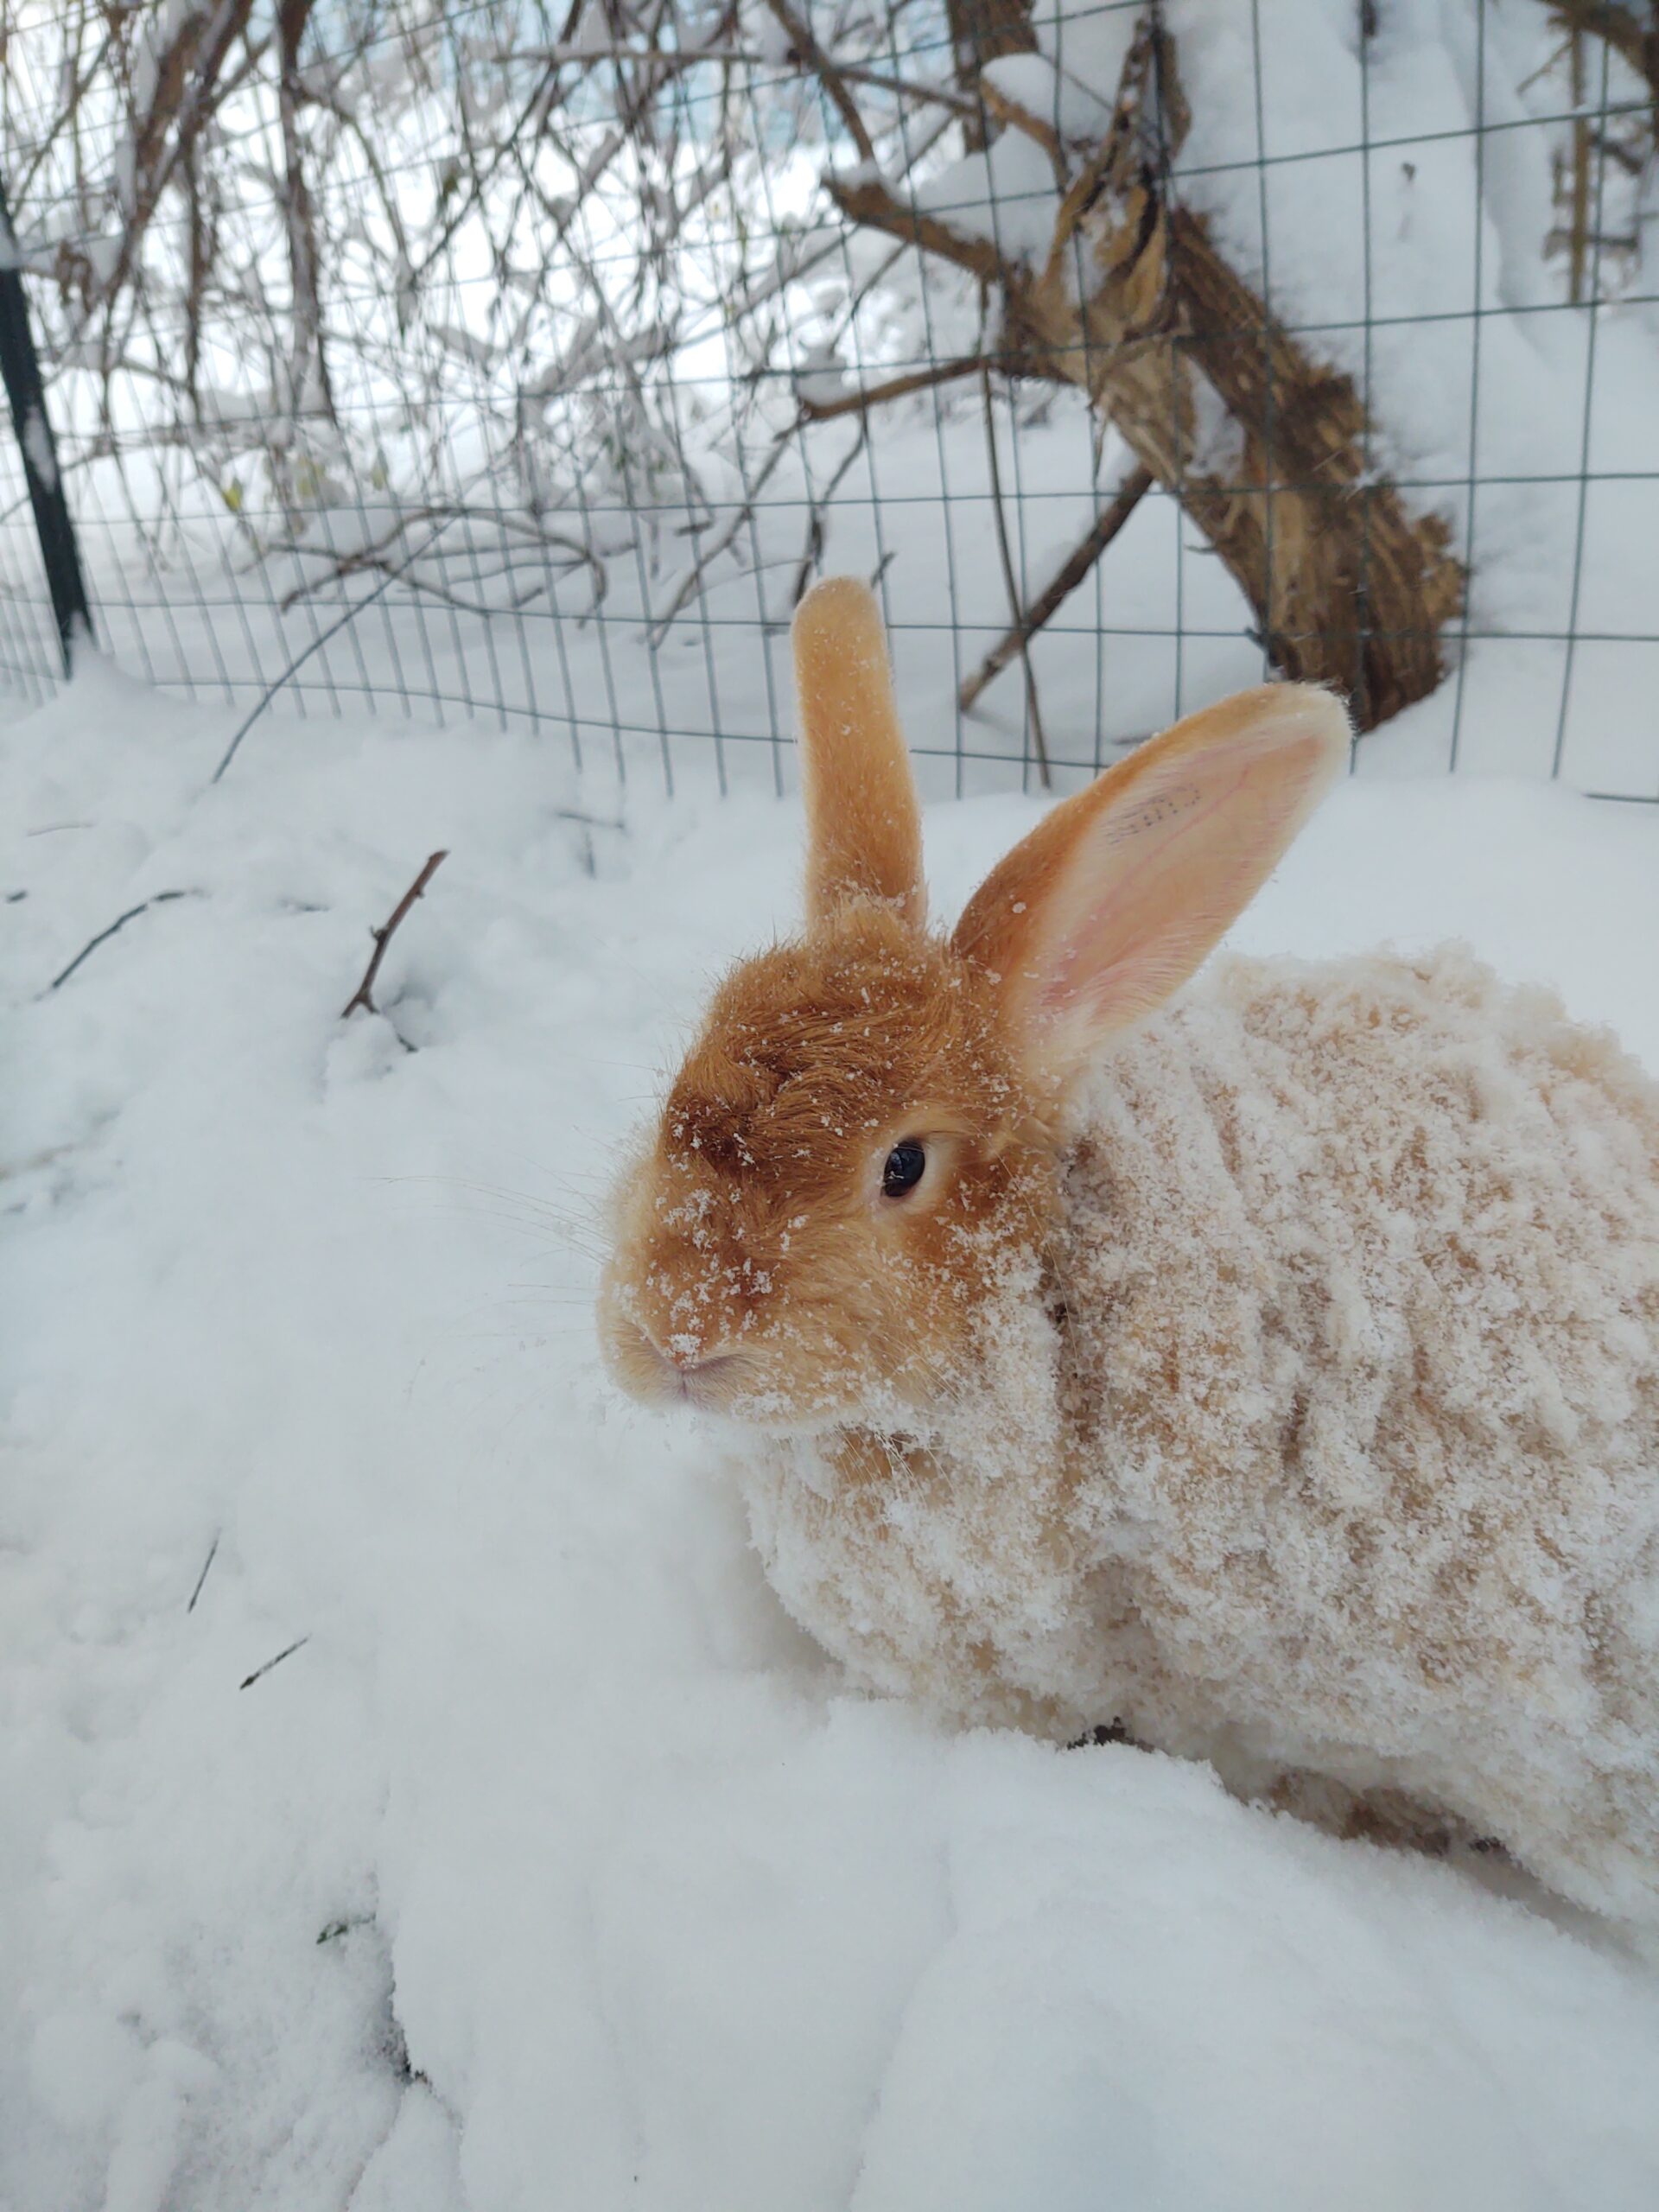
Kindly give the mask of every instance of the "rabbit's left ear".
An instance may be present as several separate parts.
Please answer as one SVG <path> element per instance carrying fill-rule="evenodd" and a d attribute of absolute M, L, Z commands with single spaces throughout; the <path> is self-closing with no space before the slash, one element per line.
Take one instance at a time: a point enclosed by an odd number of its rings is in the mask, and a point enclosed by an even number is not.
<path fill-rule="evenodd" d="M 796 613 L 792 637 L 799 712 L 802 780 L 808 827 L 806 899 L 809 924 L 823 922 L 849 898 L 867 895 L 893 902 L 919 928 L 925 918 L 919 811 L 910 764 L 893 699 L 885 637 L 874 594 L 853 578 L 824 580 L 806 594 Z"/>
<path fill-rule="evenodd" d="M 1285 684 L 1257 688 L 1186 719 L 1137 750 L 1051 813 L 1001 861 L 972 899 L 954 934 L 957 949 L 993 976 L 1010 1037 L 1035 1079 L 1063 1085 L 1079 1071 L 1106 1037 L 1152 1012 L 1187 980 L 1263 883 L 1348 756 L 1349 724 L 1337 699 L 1313 687 Z"/>

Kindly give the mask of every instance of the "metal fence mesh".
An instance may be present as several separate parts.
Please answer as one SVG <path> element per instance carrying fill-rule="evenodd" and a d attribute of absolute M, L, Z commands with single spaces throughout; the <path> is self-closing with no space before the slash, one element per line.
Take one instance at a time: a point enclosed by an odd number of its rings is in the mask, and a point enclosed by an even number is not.
<path fill-rule="evenodd" d="M 1413 516 L 1436 516 L 1469 583 L 1438 639 L 1446 678 L 1430 700 L 1362 740 L 1358 766 L 1497 768 L 1630 798 L 1659 796 L 1659 643 L 1649 550 L 1659 534 L 1659 293 L 1643 251 L 1655 188 L 1649 10 L 1484 0 L 1436 11 L 1377 0 L 996 4 L 635 5 L 632 0 L 493 0 L 435 13 L 423 0 L 0 3 L 0 154 L 101 645 L 124 667 L 188 698 L 329 714 L 363 705 L 420 718 L 531 719 L 560 741 L 653 776 L 787 779 L 789 613 L 814 573 L 847 568 L 878 577 L 933 788 L 973 791 L 1091 772 L 1120 746 L 1283 660 L 1272 535 L 1295 481 L 1241 461 L 1236 493 L 1267 516 L 1267 603 L 1253 603 L 1185 485 L 1189 464 L 1218 482 L 1236 425 L 1189 404 L 1185 458 L 1147 472 L 1100 390 L 1038 365 L 1007 315 L 1001 271 L 1035 270 L 1103 142 L 1130 40 L 1152 20 L 1182 71 L 1135 156 L 1160 221 L 1191 210 L 1283 338 L 1352 384 L 1362 413 L 1355 497 L 1387 479 Z M 59 680 L 56 642 L 16 451 L 0 439 L 0 699 L 38 700 Z M 980 690 L 981 666 L 1070 559 L 1078 581 Z M 861 198 L 893 194 L 915 223 L 909 239 L 861 218 Z M 1156 326 L 1172 359 L 1206 337 L 1188 310 Z M 1094 559 L 1089 533 L 1128 486 L 1129 518 Z M 922 217 L 982 257 L 930 251 Z"/>

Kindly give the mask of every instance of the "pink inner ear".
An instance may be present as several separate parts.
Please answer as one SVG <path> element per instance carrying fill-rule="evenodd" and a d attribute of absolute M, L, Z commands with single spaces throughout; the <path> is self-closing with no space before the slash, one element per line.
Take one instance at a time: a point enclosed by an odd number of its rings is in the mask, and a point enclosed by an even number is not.
<path fill-rule="evenodd" d="M 1207 830 L 1219 814 L 1236 806 L 1255 763 L 1243 763 L 1206 778 L 1192 772 L 1147 794 L 1137 805 L 1104 818 L 1090 840 L 1075 899 L 1083 910 L 1065 917 L 1038 999 L 1043 1012 L 1055 1015 L 1082 1001 L 1107 1014 L 1119 999 L 1136 1000 L 1166 980 L 1171 988 L 1196 964 L 1194 943 L 1224 927 L 1235 910 L 1232 872 Z M 1103 855 L 1114 855 L 1103 882 L 1095 874 Z"/>
<path fill-rule="evenodd" d="M 1270 685 L 1240 694 L 1175 725 L 1055 809 L 995 868 L 965 910 L 955 941 L 1001 988 L 1005 1021 L 1042 1083 L 1070 1083 L 1106 1036 L 1148 1015 L 1190 977 L 1266 880 L 1348 754 L 1350 734 L 1344 710 L 1332 695 L 1306 685 Z"/>

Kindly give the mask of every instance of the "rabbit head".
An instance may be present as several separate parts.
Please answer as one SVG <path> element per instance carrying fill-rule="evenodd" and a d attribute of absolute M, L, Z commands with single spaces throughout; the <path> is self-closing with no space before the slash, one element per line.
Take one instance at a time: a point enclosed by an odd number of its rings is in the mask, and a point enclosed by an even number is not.
<path fill-rule="evenodd" d="M 793 628 L 808 845 L 805 933 L 738 965 L 721 984 L 649 1141 L 626 1167 L 617 1192 L 614 1249 L 601 1291 L 601 1336 L 613 1376 L 639 1399 L 692 1405 L 790 1430 L 902 1419 L 948 1392 L 1011 1255 L 1036 1243 L 1058 1197 L 1058 1163 L 1069 1094 L 1109 1038 L 1155 1009 L 1187 979 L 1261 885 L 1347 755 L 1348 724 L 1336 700 L 1306 686 L 1265 686 L 1186 719 L 1055 808 L 993 871 L 949 935 L 927 929 L 918 810 L 874 597 L 859 583 L 824 582 L 803 601 Z"/>

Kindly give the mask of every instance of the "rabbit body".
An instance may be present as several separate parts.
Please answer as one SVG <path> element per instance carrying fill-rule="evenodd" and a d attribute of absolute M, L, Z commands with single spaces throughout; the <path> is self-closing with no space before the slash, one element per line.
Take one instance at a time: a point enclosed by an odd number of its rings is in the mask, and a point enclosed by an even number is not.
<path fill-rule="evenodd" d="M 1593 1909 L 1659 1922 L 1659 1090 L 1605 1033 L 1572 1025 L 1548 993 L 1508 990 L 1460 950 L 1413 963 L 1372 958 L 1313 966 L 1230 961 L 1115 1046 L 1071 1105 L 1058 1214 L 1040 1248 L 999 1261 L 961 1384 L 905 1427 L 754 1434 L 737 1463 L 760 1551 L 785 1604 L 861 1681 L 969 1721 L 1010 1722 L 1065 1739 L 1114 1722 L 1153 1747 L 1207 1758 L 1242 1793 L 1311 1774 L 1365 1799 L 1402 1800 L 1503 1841 L 1532 1872 Z"/>
<path fill-rule="evenodd" d="M 864 1682 L 966 1721 L 1012 1724 L 1064 1739 L 1115 1725 L 1145 1745 L 1211 1760 L 1230 1786 L 1326 1820 L 1492 1837 L 1566 1895 L 1659 1934 L 1659 1090 L 1606 1035 L 1572 1025 L 1548 993 L 1506 990 L 1464 952 L 1305 966 L 1224 962 L 1180 995 L 1350 760 L 1340 703 L 1306 685 L 1264 685 L 1184 718 L 1053 807 L 994 866 L 948 932 L 927 930 L 918 814 L 873 595 L 841 578 L 807 594 L 794 623 L 807 849 L 805 930 L 731 971 L 620 1188 L 600 1321 L 611 1371 L 639 1400 L 729 1416 L 747 1433 L 738 1462 L 758 1547 L 783 1601 Z"/>

